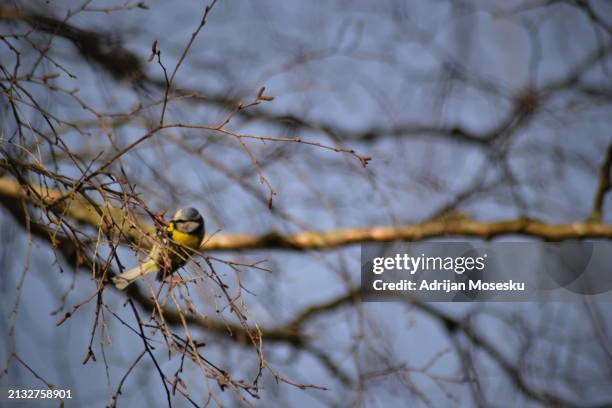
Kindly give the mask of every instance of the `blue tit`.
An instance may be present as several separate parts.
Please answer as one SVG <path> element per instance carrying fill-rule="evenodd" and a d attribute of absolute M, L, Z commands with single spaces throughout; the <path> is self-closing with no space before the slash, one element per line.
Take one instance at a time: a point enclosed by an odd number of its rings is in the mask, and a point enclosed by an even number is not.
<path fill-rule="evenodd" d="M 123 290 L 129 285 L 142 277 L 152 273 L 156 273 L 157 279 L 161 280 L 173 273 L 179 268 L 185 264 L 190 254 L 188 249 L 198 250 L 205 234 L 205 226 L 204 219 L 196 209 L 192 208 L 178 210 L 170 221 L 166 230 L 169 240 L 162 245 L 156 244 L 151 251 L 146 261 L 134 268 L 111 278 L 118 290 Z"/>

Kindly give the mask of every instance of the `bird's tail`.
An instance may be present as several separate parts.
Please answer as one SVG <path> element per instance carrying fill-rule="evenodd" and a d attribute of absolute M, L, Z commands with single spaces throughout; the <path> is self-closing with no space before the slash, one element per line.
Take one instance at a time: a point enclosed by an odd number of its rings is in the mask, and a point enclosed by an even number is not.
<path fill-rule="evenodd" d="M 126 287 L 140 278 L 147 275 L 151 273 L 155 273 L 159 272 L 159 267 L 154 260 L 149 260 L 138 266 L 120 274 L 112 278 L 113 283 L 115 284 L 116 288 L 123 291 Z"/>

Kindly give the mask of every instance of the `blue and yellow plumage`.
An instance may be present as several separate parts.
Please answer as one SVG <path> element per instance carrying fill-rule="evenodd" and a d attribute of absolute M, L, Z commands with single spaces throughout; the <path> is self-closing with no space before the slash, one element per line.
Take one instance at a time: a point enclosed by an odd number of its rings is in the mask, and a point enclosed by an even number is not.
<path fill-rule="evenodd" d="M 205 233 L 205 227 L 204 220 L 198 211 L 192 208 L 178 210 L 171 220 L 166 230 L 169 240 L 163 245 L 155 245 L 149 255 L 148 259 L 139 266 L 127 271 L 112 278 L 113 282 L 118 289 L 123 290 L 129 285 L 142 277 L 152 273 L 156 273 L 158 281 L 173 273 L 179 268 L 185 264 L 190 254 L 188 249 L 198 250 Z"/>

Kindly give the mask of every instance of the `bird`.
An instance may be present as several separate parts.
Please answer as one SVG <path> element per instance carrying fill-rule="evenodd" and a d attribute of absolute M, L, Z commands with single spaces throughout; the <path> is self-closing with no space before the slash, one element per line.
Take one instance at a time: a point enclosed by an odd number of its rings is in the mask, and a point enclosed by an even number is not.
<path fill-rule="evenodd" d="M 118 290 L 123 290 L 142 277 L 156 272 L 156 279 L 160 281 L 174 272 L 186 263 L 189 256 L 189 249 L 195 250 L 199 248 L 205 234 L 205 222 L 201 214 L 193 207 L 178 210 L 169 222 L 165 232 L 170 240 L 163 245 L 155 244 L 146 261 L 134 268 L 113 277 L 112 281 Z"/>

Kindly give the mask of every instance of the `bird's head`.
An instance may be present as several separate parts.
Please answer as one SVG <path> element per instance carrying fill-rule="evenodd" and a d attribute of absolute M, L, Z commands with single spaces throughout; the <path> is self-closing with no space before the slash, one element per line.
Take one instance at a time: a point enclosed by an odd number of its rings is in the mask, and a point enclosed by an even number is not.
<path fill-rule="evenodd" d="M 176 212 L 170 222 L 171 228 L 187 234 L 204 234 L 204 220 L 200 213 L 194 208 L 188 207 L 180 210 Z"/>

